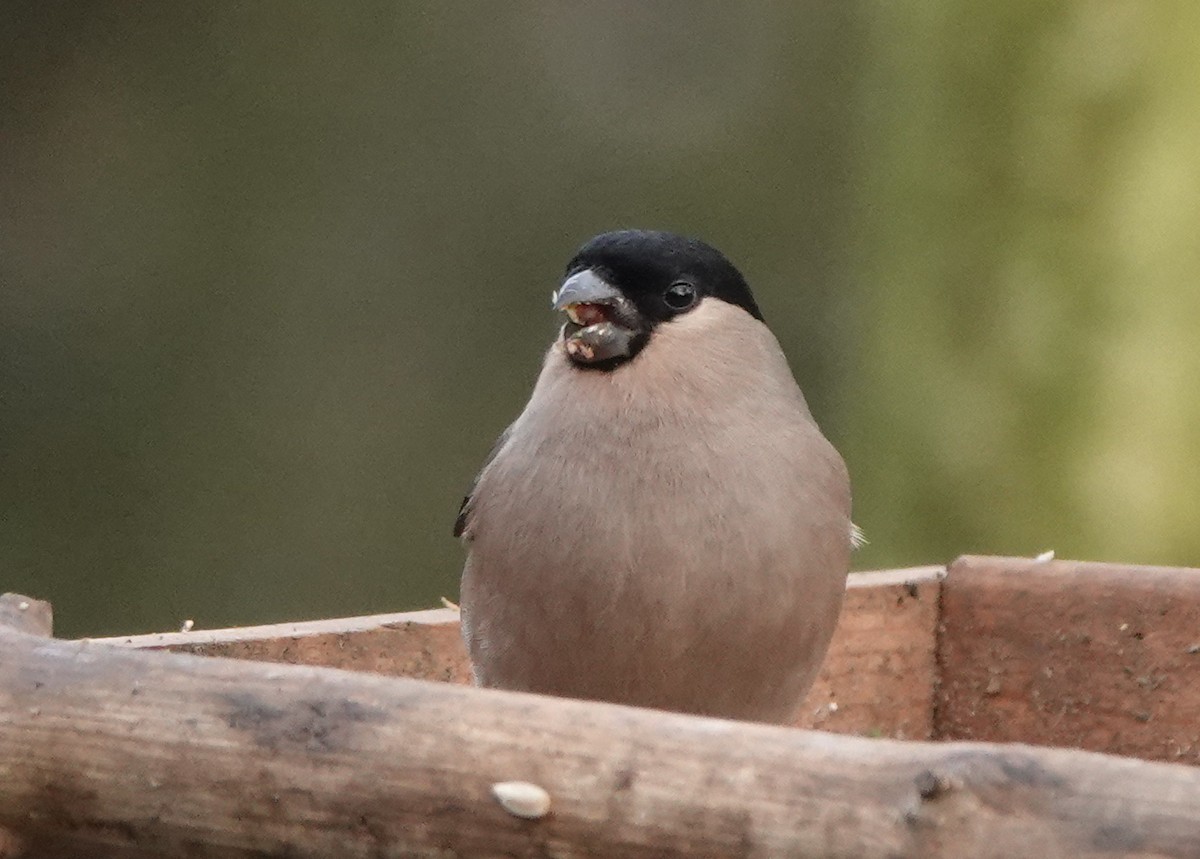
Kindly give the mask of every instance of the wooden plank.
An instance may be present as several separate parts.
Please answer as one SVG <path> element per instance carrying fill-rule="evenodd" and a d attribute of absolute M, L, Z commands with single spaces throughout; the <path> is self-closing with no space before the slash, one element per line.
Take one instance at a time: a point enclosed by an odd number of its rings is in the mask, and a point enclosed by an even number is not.
<path fill-rule="evenodd" d="M 322 666 L 439 681 L 465 683 L 470 682 L 470 666 L 460 634 L 458 612 L 452 609 L 433 610 L 233 628 L 93 639 L 89 641 L 144 650 L 157 650 L 269 662 Z"/>
<path fill-rule="evenodd" d="M 30 856 L 59 857 L 328 857 L 429 856 L 648 859 L 652 857 L 860 857 L 864 859 L 998 859 L 1035 853 L 1045 857 L 1195 857 L 1200 838 L 1200 770 L 1058 749 L 875 740 L 327 669 L 149 652 L 38 638 L 0 627 L 0 830 Z"/>
<path fill-rule="evenodd" d="M 50 603 L 13 593 L 0 594 L 0 624 L 12 629 L 29 634 L 49 637 L 52 633 L 52 608 Z"/>
<path fill-rule="evenodd" d="M 1167 761 L 1200 764 L 1200 570 L 1006 558 L 963 557 L 953 564 L 943 585 L 940 651 L 942 682 L 934 727 L 937 737 L 1073 747 Z"/>
<path fill-rule="evenodd" d="M 851 574 L 839 624 L 827 660 L 804 705 L 797 725 L 836 732 L 915 739 L 930 737 L 936 673 L 934 633 L 942 567 L 917 568 Z M 459 632 L 457 611 L 442 609 L 427 611 L 217 630 L 98 639 L 93 641 L 135 648 L 350 669 L 429 680 L 469 683 L 470 667 Z"/>
<path fill-rule="evenodd" d="M 937 678 L 935 633 L 943 567 L 931 566 L 888 571 L 851 574 L 845 602 L 826 660 L 800 714 L 799 726 L 842 733 L 910 739 L 930 739 Z"/>

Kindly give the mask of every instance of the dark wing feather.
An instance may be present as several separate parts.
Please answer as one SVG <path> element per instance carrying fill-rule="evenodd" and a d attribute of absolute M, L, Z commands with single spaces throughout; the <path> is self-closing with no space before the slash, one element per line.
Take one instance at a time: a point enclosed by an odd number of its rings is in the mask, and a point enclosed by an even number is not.
<path fill-rule="evenodd" d="M 466 528 L 470 513 L 470 503 L 478 483 L 479 476 L 495 458 L 498 453 L 506 443 L 512 432 L 511 424 L 499 437 L 493 446 L 463 499 L 454 525 L 453 536 L 457 538 L 462 536 Z"/>

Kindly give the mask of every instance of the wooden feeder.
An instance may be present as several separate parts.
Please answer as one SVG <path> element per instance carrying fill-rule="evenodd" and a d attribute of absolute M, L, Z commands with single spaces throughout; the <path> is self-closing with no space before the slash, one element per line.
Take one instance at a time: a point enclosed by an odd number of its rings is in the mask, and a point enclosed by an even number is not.
<path fill-rule="evenodd" d="M 949 566 L 852 575 L 840 625 L 823 671 L 803 710 L 799 730 L 472 688 L 454 609 L 221 630 L 73 641 L 49 639 L 49 606 L 15 594 L 0 598 L 0 857 L 130 856 L 745 857 L 1200 857 L 1200 766 L 1200 722 L 1200 570 L 965 556 Z"/>

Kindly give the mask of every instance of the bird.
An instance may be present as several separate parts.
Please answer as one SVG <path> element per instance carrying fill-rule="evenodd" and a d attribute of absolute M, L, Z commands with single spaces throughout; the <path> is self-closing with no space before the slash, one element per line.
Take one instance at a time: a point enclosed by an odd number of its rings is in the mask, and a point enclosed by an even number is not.
<path fill-rule="evenodd" d="M 819 429 L 776 338 L 767 326 L 744 276 L 720 251 L 698 239 L 661 231 L 625 229 L 601 234 L 585 242 L 569 261 L 551 305 L 566 318 L 549 348 L 526 407 L 498 439 L 462 503 L 453 531 L 467 549 L 460 590 L 461 625 L 475 685 L 747 721 L 792 724 L 825 656 L 842 604 L 852 551 L 861 534 L 851 520 L 851 489 L 844 460 Z"/>

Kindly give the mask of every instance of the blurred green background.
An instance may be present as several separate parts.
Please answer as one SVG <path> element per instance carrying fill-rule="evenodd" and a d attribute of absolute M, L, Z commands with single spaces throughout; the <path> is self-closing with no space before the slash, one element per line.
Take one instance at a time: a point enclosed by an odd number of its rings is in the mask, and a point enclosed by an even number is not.
<path fill-rule="evenodd" d="M 970 551 L 1196 565 L 1200 560 L 1200 284 L 1200 3 L 850 2 L 838 3 L 231 3 L 153 4 L 9 2 L 0 7 L 0 587 L 52 600 L 62 636 L 240 624 L 420 608 L 456 594 L 462 552 L 449 533 L 461 495 L 495 436 L 521 408 L 556 323 L 546 302 L 567 257 L 590 234 L 621 226 L 662 227 L 705 237 L 745 271 L 823 426 L 845 454 L 855 483 L 856 517 L 872 541 L 856 558 L 860 568 L 940 562 Z"/>

